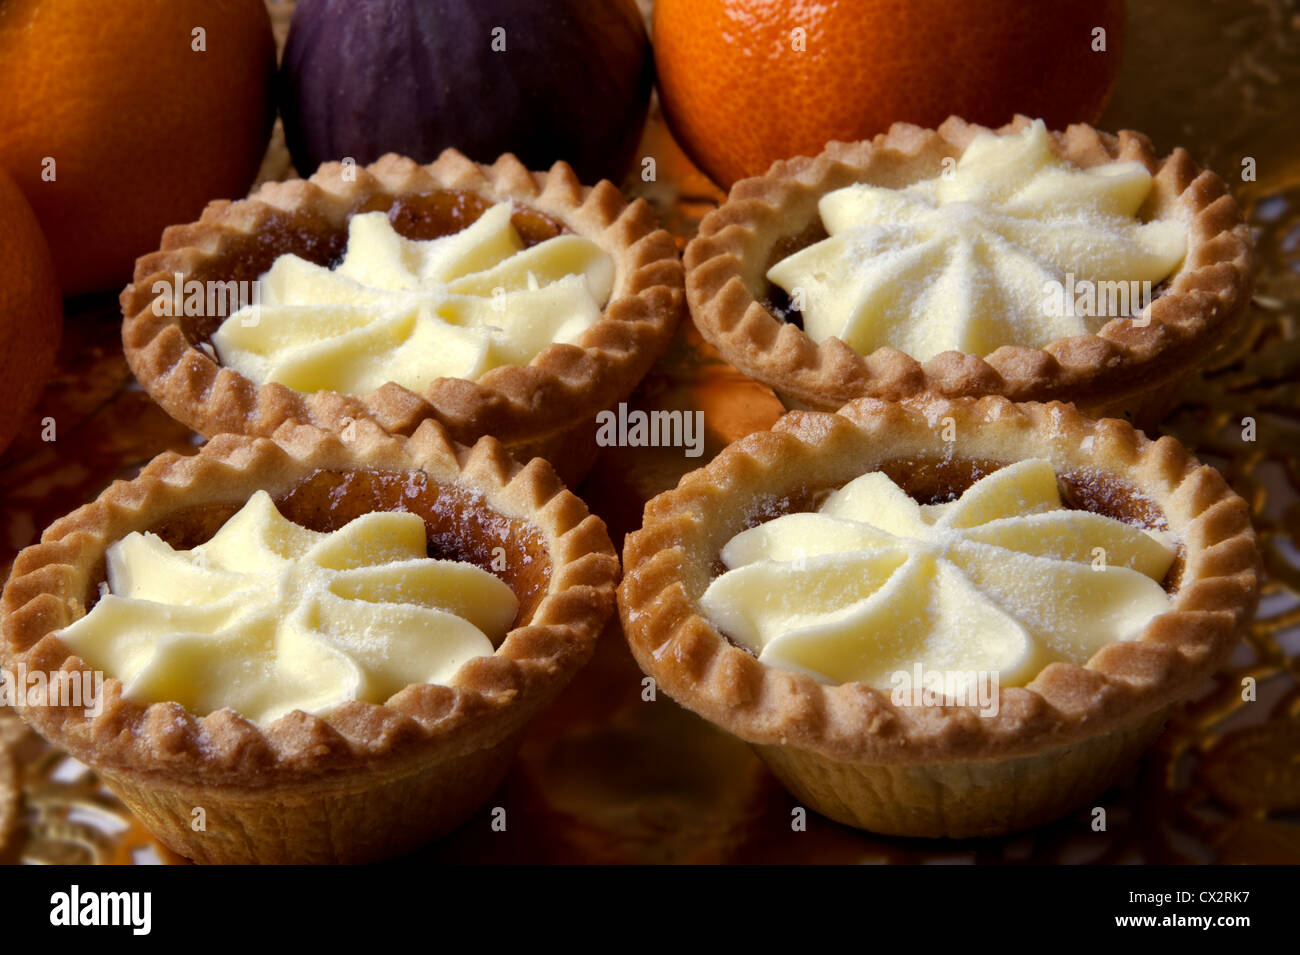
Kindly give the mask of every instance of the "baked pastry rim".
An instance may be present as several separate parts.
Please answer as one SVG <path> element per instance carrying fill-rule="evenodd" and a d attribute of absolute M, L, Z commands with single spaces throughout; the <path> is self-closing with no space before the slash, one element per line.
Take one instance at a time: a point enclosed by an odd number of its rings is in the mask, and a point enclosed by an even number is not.
<path fill-rule="evenodd" d="M 798 747 L 840 762 L 927 764 L 1033 755 L 1135 722 L 1190 693 L 1219 666 L 1252 616 L 1258 593 L 1259 557 L 1247 505 L 1213 468 L 1199 464 L 1171 437 L 1152 442 L 1121 420 L 1090 420 L 1066 404 L 1016 404 L 999 397 L 956 399 L 922 396 L 897 403 L 861 398 L 835 413 L 791 411 L 772 428 L 735 442 L 713 461 L 646 505 L 644 526 L 626 539 L 619 604 L 624 630 L 637 662 L 673 699 L 751 743 Z M 705 617 L 698 604 L 720 546 L 737 531 L 735 502 L 779 499 L 832 458 L 846 474 L 913 453 L 944 454 L 940 432 L 947 417 L 956 429 L 956 457 L 1011 460 L 1046 456 L 1061 471 L 1093 467 L 1141 491 L 1159 507 L 1181 540 L 1185 571 L 1167 612 L 1151 621 L 1137 640 L 1107 645 L 1084 666 L 1053 662 L 1024 688 L 1002 688 L 998 714 L 980 717 L 977 706 L 896 706 L 888 693 L 853 683 L 827 686 L 803 674 L 772 668 L 731 642 Z"/>
<path fill-rule="evenodd" d="M 982 127 L 952 116 L 934 131 L 899 122 L 869 142 L 830 142 L 821 154 L 775 162 L 765 175 L 737 182 L 723 205 L 706 216 L 685 252 L 686 292 L 692 318 L 703 335 L 737 368 L 804 406 L 831 411 L 853 398 L 867 396 L 893 400 L 924 392 L 953 397 L 998 394 L 1019 401 L 1060 399 L 1091 404 L 1110 402 L 1150 389 L 1204 357 L 1224 340 L 1243 318 L 1253 289 L 1254 243 L 1241 211 L 1218 176 L 1197 166 L 1182 147 L 1160 160 L 1147 137 L 1129 130 L 1112 136 L 1082 123 L 1048 135 L 1055 153 L 1085 168 L 1114 160 L 1140 160 L 1156 178 L 1157 204 L 1175 214 L 1188 227 L 1189 251 L 1164 292 L 1152 301 L 1149 324 L 1142 328 L 1125 319 L 1111 319 L 1096 334 L 1060 339 L 1039 348 L 1004 346 L 984 357 L 949 350 L 921 363 L 897 349 L 884 346 L 864 356 L 836 337 L 817 343 L 799 327 L 774 317 L 750 290 L 765 279 L 768 251 L 778 238 L 800 232 L 788 222 L 795 209 L 805 223 L 823 194 L 860 181 L 899 186 L 940 172 L 944 158 L 959 157 Z M 1021 115 L 994 132 L 1003 136 L 1024 130 L 1033 120 Z"/>
<path fill-rule="evenodd" d="M 508 444 L 564 431 L 629 394 L 666 348 L 684 311 L 683 272 L 677 247 L 643 199 L 629 202 L 611 182 L 584 187 L 566 162 L 556 162 L 548 172 L 531 172 L 511 153 L 489 166 L 476 163 L 450 148 L 427 166 L 391 153 L 364 168 L 337 162 L 323 164 L 309 179 L 265 183 L 246 200 L 210 202 L 197 222 L 167 228 L 159 250 L 137 260 L 133 282 L 121 292 L 124 350 L 131 369 L 154 400 L 179 421 L 210 437 L 223 432 L 268 436 L 287 420 L 337 429 L 355 418 L 371 418 L 393 433 L 409 434 L 427 417 L 440 421 L 455 439 L 467 444 L 489 433 Z M 235 234 L 255 234 L 278 216 L 313 216 L 336 230 L 346 229 L 347 218 L 377 196 L 419 195 L 440 190 L 465 191 L 491 201 L 509 200 L 535 209 L 597 243 L 615 260 L 616 292 L 578 345 L 552 343 L 526 365 L 500 365 L 476 379 L 437 378 L 422 395 L 391 381 L 362 397 L 329 391 L 299 392 L 274 381 L 259 385 L 189 342 L 177 316 L 155 314 L 155 284 L 219 267 Z"/>
<path fill-rule="evenodd" d="M 177 702 L 142 703 L 124 698 L 120 681 L 106 674 L 102 712 L 90 717 L 82 707 L 24 706 L 19 714 L 61 749 L 99 768 L 167 781 L 178 788 L 215 785 L 250 790 L 270 785 L 307 785 L 384 761 L 390 766 L 425 764 L 496 745 L 519 728 L 555 695 L 589 657 L 613 607 L 619 564 L 603 525 L 540 458 L 521 466 L 491 437 L 469 448 L 451 442 L 434 422 L 425 422 L 411 438 L 392 437 L 370 422 L 359 421 L 346 438 L 313 426 L 288 423 L 270 439 L 225 435 L 212 439 L 196 455 L 162 454 L 131 481 L 116 481 L 95 500 L 52 524 L 37 543 L 21 551 L 0 600 L 0 656 L 6 666 L 26 665 L 28 672 L 90 669 L 57 637 L 58 630 L 86 611 L 86 596 L 108 545 L 130 531 L 156 527 L 163 516 L 196 504 L 239 503 L 259 488 L 286 492 L 316 470 L 423 470 L 433 483 L 453 483 L 481 497 L 495 514 L 526 520 L 539 534 L 551 563 L 549 583 L 527 624 L 511 628 L 494 655 L 466 661 L 449 685 L 411 684 L 381 704 L 350 700 L 322 716 L 295 711 L 263 728 L 224 708 L 201 718 Z"/>

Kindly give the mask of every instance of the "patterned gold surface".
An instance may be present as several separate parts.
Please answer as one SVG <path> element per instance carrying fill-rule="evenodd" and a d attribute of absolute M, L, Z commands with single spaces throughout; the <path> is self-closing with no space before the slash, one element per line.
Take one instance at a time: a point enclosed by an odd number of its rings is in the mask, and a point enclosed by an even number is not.
<path fill-rule="evenodd" d="M 617 627 L 604 635 L 595 658 L 553 708 L 535 724 L 507 781 L 477 816 L 447 839 L 416 854 L 415 861 L 784 862 L 1300 862 L 1300 112 L 1300 6 L 1291 0 L 1131 0 L 1130 51 L 1116 97 L 1101 126 L 1143 129 L 1164 149 L 1183 144 L 1229 179 L 1247 207 L 1259 241 L 1261 267 L 1253 319 L 1216 365 L 1189 381 L 1167 428 L 1216 465 L 1251 503 L 1265 554 L 1267 581 L 1259 617 L 1226 669 L 1179 715 L 1127 783 L 1103 796 L 1107 829 L 1096 833 L 1087 810 L 1032 832 L 999 840 L 941 843 L 875 837 L 809 815 L 806 832 L 791 829 L 795 804 L 745 746 L 660 697 L 650 702 Z M 116 303 L 108 297 L 73 303 L 60 368 L 23 438 L 0 462 L 0 569 L 49 522 L 163 449 L 193 447 L 194 436 L 168 418 L 131 381 L 117 343 Z M 87 769 L 46 747 L 9 712 L 0 709 L 0 861 L 123 863 L 178 860 L 157 846 Z M 704 409 L 708 432 L 707 456 L 747 432 L 768 426 L 781 410 L 771 393 L 722 364 L 688 328 L 635 398 L 644 406 Z M 641 502 L 702 460 L 686 460 L 679 451 L 619 449 L 606 455 L 580 490 L 617 536 L 639 523 Z M 651 120 L 643 149 L 657 158 L 657 181 L 632 183 L 683 238 L 718 197 L 677 150 L 660 121 Z M 293 174 L 278 133 L 263 168 L 263 179 Z M 281 40 L 292 3 L 270 4 Z M 39 421 L 49 415 L 57 422 L 57 441 L 41 442 Z M 1241 181 L 1245 158 L 1255 159 L 1256 181 Z M 506 831 L 492 827 L 496 806 L 506 809 Z M 1242 698 L 1247 679 L 1254 681 L 1254 702 Z"/>

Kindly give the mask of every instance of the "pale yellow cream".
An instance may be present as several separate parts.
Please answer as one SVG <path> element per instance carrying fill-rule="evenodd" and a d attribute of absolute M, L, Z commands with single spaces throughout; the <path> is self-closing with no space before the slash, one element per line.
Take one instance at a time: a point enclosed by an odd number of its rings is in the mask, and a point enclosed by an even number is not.
<path fill-rule="evenodd" d="M 740 533 L 720 553 L 728 570 L 712 582 L 701 599 L 704 611 L 717 627 L 768 665 L 804 672 L 829 683 L 859 682 L 884 690 L 896 674 L 920 664 L 928 670 L 995 675 L 1002 686 L 1024 685 L 1051 661 L 1085 662 L 1105 644 L 1136 638 L 1151 619 L 1167 609 L 1170 598 L 1160 584 L 1176 556 L 1171 537 L 1104 516 L 1062 506 L 1052 465 L 1044 460 L 1027 460 L 986 475 L 953 502 L 921 506 L 882 473 L 868 473 L 831 494 L 817 513 L 790 513 Z"/>
<path fill-rule="evenodd" d="M 511 222 L 511 204 L 500 202 L 459 233 L 427 241 L 407 239 L 396 232 L 382 211 L 357 215 L 350 220 L 347 250 L 341 263 L 332 270 L 290 254 L 280 256 L 260 279 L 258 301 L 231 314 L 211 338 L 219 361 L 257 383 L 278 382 L 299 392 L 330 391 L 361 396 L 391 381 L 418 392 L 441 377 L 473 379 L 502 364 L 525 365 L 552 343 L 574 343 L 597 321 L 613 290 L 614 261 L 591 240 L 567 233 L 526 248 Z"/>
<path fill-rule="evenodd" d="M 1016 135 L 979 134 L 948 173 L 898 189 L 858 184 L 827 193 L 819 202 L 819 214 L 829 237 L 776 263 L 766 275 L 801 307 L 805 331 L 818 343 L 837 336 L 861 354 L 889 345 L 922 362 L 948 349 L 983 356 L 1006 344 L 1039 348 L 1057 339 L 1093 333 L 1112 318 L 1139 316 L 1147 293 L 1176 269 L 1186 252 L 1186 229 L 1176 221 L 1141 222 L 1136 216 L 1152 189 L 1152 177 L 1140 162 L 1115 162 L 1081 170 L 1053 156 L 1044 124 L 1040 120 Z M 1127 314 L 1107 314 L 1118 303 L 1127 303 Z M 1089 302 L 1085 282 L 1103 293 Z"/>
<path fill-rule="evenodd" d="M 264 725 L 295 709 L 318 714 L 350 699 L 379 703 L 412 683 L 447 683 L 466 660 L 491 654 L 512 625 L 519 603 L 505 582 L 469 563 L 428 558 L 424 519 L 407 512 L 377 512 L 360 516 L 335 532 L 317 533 L 283 518 L 266 492 L 259 491 L 205 543 L 190 550 L 175 550 L 154 534 L 131 533 L 107 549 L 107 590 L 87 614 L 62 631 L 60 637 L 91 666 L 123 681 L 125 697 L 144 702 L 174 701 L 201 715 L 226 707 Z"/>

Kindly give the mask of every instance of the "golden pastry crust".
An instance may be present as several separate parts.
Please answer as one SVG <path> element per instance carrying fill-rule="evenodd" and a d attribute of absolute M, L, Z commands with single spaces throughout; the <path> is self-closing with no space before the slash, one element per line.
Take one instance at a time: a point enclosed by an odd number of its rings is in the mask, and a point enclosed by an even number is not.
<path fill-rule="evenodd" d="M 342 436 L 308 425 L 286 424 L 271 439 L 221 435 L 190 457 L 169 452 L 154 459 L 135 480 L 114 483 L 94 501 L 52 524 L 36 544 L 20 552 L 0 603 L 3 632 L 0 661 L 35 671 L 83 670 L 86 665 L 58 638 L 58 631 L 85 613 L 103 572 L 105 548 L 131 531 L 158 528 L 199 508 L 238 506 L 259 488 L 283 496 L 319 472 L 423 473 L 425 486 L 448 487 L 469 500 L 486 543 L 502 543 L 515 520 L 535 535 L 536 545 L 521 562 L 539 561 L 536 591 L 494 655 L 467 661 L 448 685 L 411 684 L 381 705 L 350 701 L 321 716 L 295 711 L 266 726 L 255 725 L 227 708 L 201 717 L 173 702 L 145 704 L 123 697 L 119 680 L 105 679 L 103 712 L 93 716 L 80 707 L 24 706 L 20 713 L 44 738 L 101 772 L 174 850 L 211 861 L 316 861 L 378 857 L 394 851 L 386 833 L 371 845 L 365 826 L 384 831 L 390 823 L 345 816 L 377 811 L 412 812 L 405 781 L 419 779 L 419 798 L 446 801 L 461 815 L 475 804 L 456 790 L 463 778 L 481 800 L 500 777 L 523 727 L 588 659 L 613 608 L 619 564 L 602 522 L 559 482 L 550 466 L 540 459 L 523 466 L 490 437 L 469 448 L 450 442 L 434 422 L 425 422 L 410 438 L 392 437 L 369 421 L 358 421 Z M 205 806 L 240 833 L 253 832 L 272 804 L 309 806 L 297 844 L 223 847 L 215 840 L 188 833 L 189 806 Z M 395 820 L 426 839 L 432 831 L 422 808 L 418 819 Z M 289 822 L 272 820 L 264 826 L 274 839 L 288 839 Z M 311 819 L 327 816 L 332 835 L 324 841 Z M 346 845 L 348 826 L 359 829 L 360 845 Z M 440 779 L 432 781 L 429 768 L 444 767 Z"/>
<path fill-rule="evenodd" d="M 865 396 L 894 400 L 925 392 L 951 397 L 997 394 L 1018 401 L 1067 400 L 1096 416 L 1139 408 L 1142 398 L 1167 391 L 1171 379 L 1195 366 L 1216 348 L 1245 315 L 1253 286 L 1254 246 L 1242 213 L 1220 177 L 1197 166 L 1182 148 L 1158 160 L 1148 138 L 1128 130 L 1113 136 L 1082 124 L 1049 135 L 1054 153 L 1083 169 L 1118 160 L 1141 161 L 1154 176 L 1153 195 L 1144 211 L 1152 218 L 1174 217 L 1188 228 L 1188 249 L 1185 259 L 1150 306 L 1150 323 L 1142 328 L 1127 319 L 1112 319 L 1094 334 L 1057 340 L 1041 348 L 1003 346 L 985 357 L 945 351 L 922 364 L 897 349 L 883 347 L 863 356 L 835 337 L 818 344 L 795 325 L 780 321 L 761 303 L 776 242 L 798 235 L 817 220 L 817 201 L 826 193 L 858 182 L 898 187 L 939 175 L 945 158 L 958 157 L 983 128 L 952 116 L 935 131 L 900 123 L 868 142 L 830 143 L 820 155 L 776 162 L 766 175 L 735 184 L 725 205 L 706 216 L 685 253 L 687 296 L 692 316 L 702 334 L 737 368 L 773 388 L 789 406 L 832 411 L 851 399 Z M 1021 116 L 995 132 L 1004 135 L 1022 131 L 1032 120 Z"/>
<path fill-rule="evenodd" d="M 956 399 L 922 396 L 897 403 L 861 398 L 835 413 L 791 412 L 770 430 L 748 436 L 647 504 L 643 528 L 627 537 L 619 602 L 625 632 L 638 663 L 677 701 L 751 743 L 824 758 L 833 764 L 940 765 L 1030 757 L 1116 731 L 1121 733 L 1155 720 L 1171 704 L 1187 696 L 1218 667 L 1247 624 L 1257 599 L 1259 559 L 1247 506 L 1212 468 L 1199 464 L 1171 437 L 1152 442 L 1123 421 L 1088 419 L 1065 404 L 1016 404 L 999 397 Z M 1053 662 L 1024 688 L 1001 688 L 998 714 L 982 717 L 975 706 L 895 706 L 888 694 L 854 683 L 827 686 L 802 674 L 771 668 L 726 639 L 702 614 L 699 600 L 715 572 L 720 548 L 741 529 L 774 516 L 810 490 L 828 490 L 891 461 L 926 459 L 1009 463 L 1031 457 L 1048 458 L 1060 474 L 1105 478 L 1144 507 L 1155 507 L 1180 540 L 1182 570 L 1168 611 L 1151 621 L 1138 640 L 1108 645 L 1083 666 Z M 953 443 L 942 440 L 947 428 L 956 429 Z"/>
<path fill-rule="evenodd" d="M 171 416 L 209 437 L 223 432 L 267 436 L 288 420 L 337 429 L 354 419 L 370 418 L 394 434 L 411 434 L 423 419 L 437 419 L 462 444 L 489 433 L 508 445 L 537 443 L 539 439 L 567 432 L 628 395 L 668 344 L 683 313 L 683 272 L 675 243 L 642 199 L 630 203 L 608 180 L 586 188 L 563 161 L 543 173 L 531 173 L 510 153 L 485 167 L 450 149 L 428 166 L 390 153 L 365 168 L 327 162 L 310 179 L 266 184 L 247 200 L 211 202 L 198 222 L 166 229 L 160 250 L 138 259 L 133 283 L 121 294 L 124 348 L 130 366 L 147 391 Z M 238 274 L 235 262 L 251 236 L 287 230 L 318 237 L 342 235 L 353 212 L 389 209 L 402 198 L 427 196 L 441 191 L 470 194 L 492 202 L 505 201 L 539 212 L 600 245 L 615 260 L 615 288 L 601 316 L 576 345 L 552 343 L 528 364 L 494 368 L 476 380 L 438 378 L 422 395 L 391 382 L 362 397 L 326 391 L 301 393 L 274 382 L 259 386 L 232 369 L 223 367 L 187 334 L 179 317 L 155 314 L 155 282 L 171 284 L 178 273 L 186 280 L 256 279 L 257 274 Z"/>

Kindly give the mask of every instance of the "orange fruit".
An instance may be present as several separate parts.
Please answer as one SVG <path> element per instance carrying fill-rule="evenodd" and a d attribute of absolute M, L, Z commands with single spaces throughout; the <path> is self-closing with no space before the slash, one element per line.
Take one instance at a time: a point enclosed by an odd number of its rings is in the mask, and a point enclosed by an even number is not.
<path fill-rule="evenodd" d="M 1017 112 L 1044 119 L 1050 128 L 1096 120 L 1114 83 L 1123 42 L 1125 0 L 820 0 L 656 0 L 653 39 L 662 109 L 673 133 L 690 157 L 721 186 L 762 173 L 777 159 L 819 153 L 828 141 L 868 139 L 899 120 L 933 128 L 952 114 L 992 127 L 1004 124 Z M 1095 50 L 1098 28 L 1104 29 L 1104 51 Z"/>
<path fill-rule="evenodd" d="M 118 287 L 130 280 L 135 257 L 155 249 L 164 226 L 194 220 L 210 199 L 245 195 L 258 170 L 273 119 L 274 40 L 264 0 L 1 0 L 0 21 L 0 161 L 23 190 L 45 230 L 65 295 Z"/>
<path fill-rule="evenodd" d="M 52 370 L 62 330 L 62 304 L 52 258 L 35 215 L 14 180 L 0 170 L 0 290 L 0 452 L 9 445 L 35 405 Z"/>

